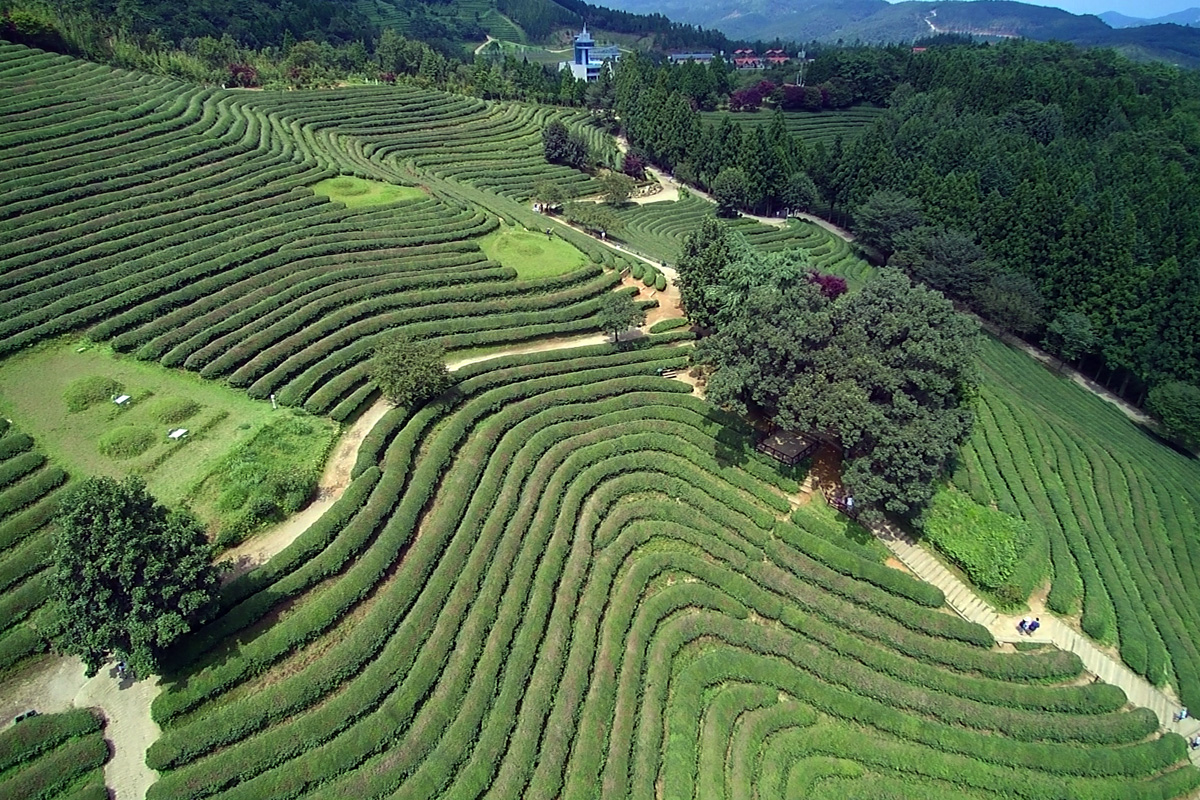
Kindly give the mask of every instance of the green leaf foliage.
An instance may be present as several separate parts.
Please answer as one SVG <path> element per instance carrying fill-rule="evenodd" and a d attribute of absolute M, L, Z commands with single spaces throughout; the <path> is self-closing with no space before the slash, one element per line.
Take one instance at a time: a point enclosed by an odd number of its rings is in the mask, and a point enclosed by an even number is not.
<path fill-rule="evenodd" d="M 131 477 L 119 483 L 111 478 L 90 478 L 67 493 L 58 516 L 51 583 L 58 614 L 57 628 L 52 637 L 59 653 L 81 656 L 91 677 L 108 657 L 115 655 L 125 659 L 135 674 L 144 676 L 155 672 L 161 652 L 199 621 L 208 609 L 217 588 L 219 569 L 211 564 L 211 551 L 202 526 L 193 514 L 185 510 L 170 511 L 152 498 L 139 478 Z"/>
<path fill-rule="evenodd" d="M 1158 386 L 1151 390 L 1148 397 L 1147 407 L 1162 424 L 1164 432 L 1171 438 L 1189 447 L 1200 447 L 1200 387 L 1177 381 Z"/>
<path fill-rule="evenodd" d="M 710 401 L 742 411 L 757 405 L 787 429 L 819 431 L 840 442 L 845 454 L 843 480 L 861 506 L 874 506 L 902 516 L 915 516 L 932 495 L 932 485 L 970 430 L 973 418 L 968 403 L 974 392 L 976 335 L 973 322 L 958 314 L 942 295 L 912 283 L 897 270 L 886 270 L 859 292 L 829 300 L 814 283 L 793 284 L 782 290 L 763 288 L 750 292 L 745 302 L 733 307 L 727 324 L 697 348 L 697 360 L 719 367 L 707 386 Z"/>
<path fill-rule="evenodd" d="M 645 322 L 646 318 L 646 311 L 635 303 L 628 292 L 614 292 L 605 295 L 601 298 L 597 315 L 597 325 L 601 330 L 612 334 L 615 341 L 619 339 L 620 334 Z"/>
<path fill-rule="evenodd" d="M 1031 540 L 1029 524 L 1018 518 L 974 502 L 966 495 L 950 489 L 944 489 L 935 494 L 921 521 L 924 538 L 964 569 L 973 582 L 992 591 L 1002 589 L 1013 574 Z"/>

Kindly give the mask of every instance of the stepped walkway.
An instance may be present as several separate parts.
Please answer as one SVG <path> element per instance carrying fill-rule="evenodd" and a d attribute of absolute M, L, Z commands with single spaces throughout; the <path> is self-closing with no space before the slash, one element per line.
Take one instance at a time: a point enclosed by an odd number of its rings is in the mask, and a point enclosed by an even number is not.
<path fill-rule="evenodd" d="M 1174 732 L 1189 738 L 1200 734 L 1200 720 L 1190 718 L 1178 722 L 1174 718 L 1180 707 L 1176 699 L 1155 687 L 1099 648 L 1060 619 L 1044 612 L 1039 615 L 1041 626 L 1033 636 L 1020 634 L 1017 625 L 1021 616 L 999 614 L 922 546 L 914 542 L 909 535 L 888 522 L 872 528 L 872 532 L 885 544 L 896 558 L 917 577 L 938 587 L 945 593 L 947 604 L 960 616 L 988 628 L 998 642 L 1026 641 L 1051 644 L 1061 649 L 1076 653 L 1081 659 L 1086 670 L 1105 682 L 1120 687 L 1132 704 L 1152 709 L 1158 717 L 1163 730 Z M 1189 751 L 1192 762 L 1200 765 L 1200 748 Z"/>

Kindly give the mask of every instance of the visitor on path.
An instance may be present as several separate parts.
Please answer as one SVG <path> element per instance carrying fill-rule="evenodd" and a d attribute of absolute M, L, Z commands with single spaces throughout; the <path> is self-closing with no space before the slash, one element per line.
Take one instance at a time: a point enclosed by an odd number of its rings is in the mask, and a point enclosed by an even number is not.
<path fill-rule="evenodd" d="M 117 663 L 116 667 L 117 675 L 119 680 L 125 680 L 127 673 L 126 663 L 122 660 Z"/>
<path fill-rule="evenodd" d="M 848 512 L 853 512 L 854 506 L 854 498 L 851 496 L 847 496 L 845 502 L 846 508 Z"/>
<path fill-rule="evenodd" d="M 552 233 L 551 228 L 548 227 L 546 230 L 546 234 L 548 239 L 552 239 Z"/>
<path fill-rule="evenodd" d="M 1189 742 L 1190 748 L 1194 750 L 1200 748 L 1200 735 L 1195 735 Z"/>
<path fill-rule="evenodd" d="M 1029 627 L 1033 621 L 1031 618 L 1027 616 L 1020 620 L 1017 627 L 1020 632 L 1024 634 L 1029 634 L 1030 632 Z"/>
<path fill-rule="evenodd" d="M 1184 720 L 1189 718 L 1189 713 L 1187 707 L 1182 707 L 1176 714 L 1174 718 L 1176 722 Z"/>
<path fill-rule="evenodd" d="M 1028 634 L 1032 635 L 1040 626 L 1040 618 L 1035 618 L 1027 627 Z"/>

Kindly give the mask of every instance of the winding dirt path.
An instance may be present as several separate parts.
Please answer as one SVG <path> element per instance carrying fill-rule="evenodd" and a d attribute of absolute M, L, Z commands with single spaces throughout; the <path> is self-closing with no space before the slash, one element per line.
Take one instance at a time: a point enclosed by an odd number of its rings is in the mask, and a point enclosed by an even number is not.
<path fill-rule="evenodd" d="M 220 560 L 233 565 L 225 577 L 226 582 L 259 566 L 286 547 L 327 511 L 342 495 L 349 484 L 358 449 L 369 432 L 391 406 L 381 399 L 368 408 L 337 442 L 319 482 L 315 499 L 305 508 L 285 520 L 222 554 Z"/>
<path fill-rule="evenodd" d="M 106 664 L 94 678 L 86 679 L 83 662 L 75 657 L 50 656 L 32 664 L 5 684 L 0 693 L 0 720 L 7 724 L 17 713 L 33 708 L 42 713 L 59 713 L 74 708 L 90 708 L 98 710 L 106 721 L 104 734 L 113 755 L 104 767 L 105 782 L 117 800 L 141 800 L 158 775 L 145 764 L 145 752 L 162 732 L 150 715 L 151 702 L 162 691 L 156 676 L 139 681 L 117 680 L 115 663 Z"/>

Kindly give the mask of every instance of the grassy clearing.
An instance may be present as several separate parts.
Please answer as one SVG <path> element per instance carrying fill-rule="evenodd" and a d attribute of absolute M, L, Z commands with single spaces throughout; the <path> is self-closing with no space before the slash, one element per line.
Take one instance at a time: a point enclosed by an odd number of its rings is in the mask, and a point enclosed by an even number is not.
<path fill-rule="evenodd" d="M 303 421 L 306 432 L 278 438 L 282 448 L 260 453 L 264 465 L 281 472 L 311 471 L 314 458 L 318 467 L 336 431 L 328 420 L 300 415 L 289 409 L 272 410 L 269 402 L 254 401 L 229 388 L 186 373 L 119 356 L 106 347 L 83 344 L 74 340 L 56 340 L 0 362 L 0 413 L 12 418 L 38 441 L 39 447 L 74 475 L 142 475 L 155 496 L 172 505 L 188 500 L 209 525 L 215 524 L 229 513 L 217 508 L 218 494 L 198 491 L 216 471 L 227 481 L 235 475 L 227 469 L 230 457 L 258 437 L 272 422 Z M 97 387 L 102 384 L 109 389 L 115 385 L 132 400 L 118 408 L 108 395 L 78 411 L 69 411 L 68 402 L 79 408 L 80 387 Z M 175 442 L 166 438 L 171 426 L 187 427 L 188 436 Z"/>
<path fill-rule="evenodd" d="M 426 194 L 420 188 L 401 186 L 349 176 L 340 176 L 323 180 L 312 186 L 314 193 L 328 197 L 332 201 L 339 202 L 351 208 L 388 204 L 425 198 Z"/>
<path fill-rule="evenodd" d="M 586 264 L 587 257 L 571 244 L 558 237 L 548 238 L 545 234 L 514 227 L 504 227 L 480 239 L 481 250 L 492 260 L 517 270 L 519 279 L 531 279 L 555 276 L 568 273 Z"/>

